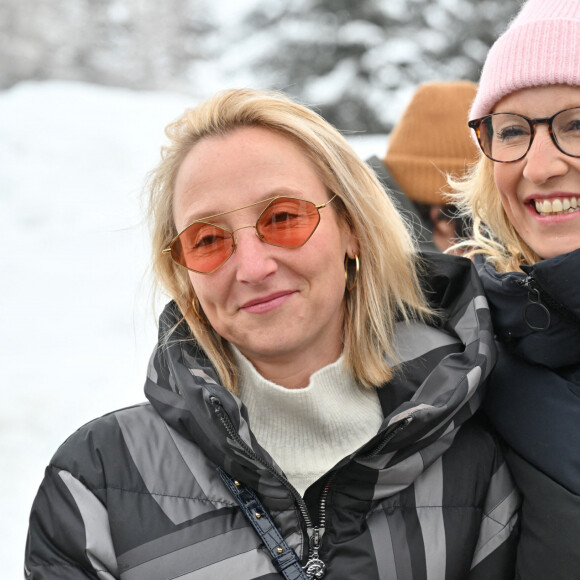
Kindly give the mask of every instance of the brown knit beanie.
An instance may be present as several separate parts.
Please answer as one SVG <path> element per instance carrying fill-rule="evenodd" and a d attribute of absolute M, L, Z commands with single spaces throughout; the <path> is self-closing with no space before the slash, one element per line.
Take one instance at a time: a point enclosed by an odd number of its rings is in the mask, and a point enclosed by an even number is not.
<path fill-rule="evenodd" d="M 479 158 L 479 153 L 467 127 L 468 114 L 477 90 L 477 85 L 469 81 L 431 82 L 420 85 L 414 94 L 411 101 L 391 134 L 386 155 L 384 161 L 389 171 L 406 196 L 413 201 L 428 204 L 446 204 L 442 191 L 446 186 L 446 174 L 458 175 Z"/>

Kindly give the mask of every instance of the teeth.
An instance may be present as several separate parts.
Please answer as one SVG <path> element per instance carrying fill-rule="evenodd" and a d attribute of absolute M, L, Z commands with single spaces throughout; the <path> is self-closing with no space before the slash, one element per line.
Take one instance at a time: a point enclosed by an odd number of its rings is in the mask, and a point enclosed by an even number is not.
<path fill-rule="evenodd" d="M 555 198 L 551 200 L 535 200 L 535 208 L 538 213 L 543 216 L 552 214 L 571 213 L 579 210 L 578 201 L 578 197 L 572 197 L 568 198 Z"/>

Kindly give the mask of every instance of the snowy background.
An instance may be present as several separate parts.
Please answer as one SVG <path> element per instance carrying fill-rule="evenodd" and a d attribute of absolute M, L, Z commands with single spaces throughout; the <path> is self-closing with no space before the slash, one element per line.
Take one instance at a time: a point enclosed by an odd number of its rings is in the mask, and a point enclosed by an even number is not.
<path fill-rule="evenodd" d="M 142 187 L 147 173 L 157 163 L 166 125 L 194 102 L 181 94 L 142 92 L 55 81 L 21 83 L 0 94 L 0 301 L 3 307 L 0 319 L 0 366 L 2 377 L 2 402 L 0 409 L 0 557 L 3 579 L 21 578 L 28 514 L 46 465 L 59 444 L 82 424 L 109 411 L 144 400 L 143 387 L 147 362 L 156 341 L 156 308 L 150 291 L 148 234 L 143 222 Z M 348 137 L 361 157 L 384 156 L 387 140 L 384 135 Z"/>

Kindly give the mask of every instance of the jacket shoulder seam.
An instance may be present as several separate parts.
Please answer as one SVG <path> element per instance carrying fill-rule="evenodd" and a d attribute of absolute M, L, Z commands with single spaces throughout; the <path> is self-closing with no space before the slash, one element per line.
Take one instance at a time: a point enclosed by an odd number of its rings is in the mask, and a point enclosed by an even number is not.
<path fill-rule="evenodd" d="M 126 493 L 140 494 L 141 495 L 163 497 L 195 501 L 202 503 L 207 503 L 213 505 L 221 505 L 229 507 L 234 507 L 237 505 L 234 501 L 220 500 L 213 500 L 208 498 L 204 498 L 164 493 L 147 490 L 141 491 L 143 490 L 129 489 L 124 487 L 111 485 L 92 487 L 85 482 L 80 482 L 92 493 L 111 490 L 120 491 Z M 50 464 L 49 467 L 58 471 L 63 471 L 69 473 L 71 476 L 80 481 L 78 477 L 67 469 L 54 464 Z"/>
<path fill-rule="evenodd" d="M 28 567 L 33 569 L 44 568 L 71 568 L 79 570 L 94 572 L 111 572 L 103 568 L 88 568 L 85 566 L 78 565 L 74 563 L 69 563 L 65 562 L 61 563 L 50 563 L 42 560 L 32 563 L 30 563 Z"/>

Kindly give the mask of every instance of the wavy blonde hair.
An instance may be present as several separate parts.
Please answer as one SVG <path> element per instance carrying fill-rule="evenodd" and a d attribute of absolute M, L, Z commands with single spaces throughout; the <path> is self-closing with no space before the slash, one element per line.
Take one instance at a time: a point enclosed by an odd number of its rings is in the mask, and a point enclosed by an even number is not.
<path fill-rule="evenodd" d="M 499 273 L 521 270 L 519 265 L 531 265 L 542 259 L 524 241 L 511 223 L 503 207 L 494 178 L 493 161 L 481 154 L 478 162 L 460 179 L 447 178 L 453 192 L 450 197 L 455 204 L 461 216 L 471 218 L 473 222 L 472 239 L 462 241 L 451 249 L 460 249 L 465 257 L 472 257 L 477 254 L 483 254 Z"/>
<path fill-rule="evenodd" d="M 170 143 L 162 148 L 161 161 L 151 173 L 148 180 L 149 206 L 148 214 L 152 236 L 152 266 L 156 281 L 176 302 L 196 341 L 204 350 L 214 365 L 225 387 L 233 392 L 237 391 L 236 367 L 227 342 L 197 316 L 192 305 L 195 295 L 186 269 L 178 266 L 163 251 L 177 234 L 173 218 L 173 202 L 176 177 L 182 162 L 195 144 L 208 137 L 226 135 L 239 128 L 252 126 L 264 128 L 284 136 L 296 143 L 311 161 L 329 192 L 337 195 L 337 199 L 329 206 L 351 228 L 359 242 L 360 271 L 355 290 L 345 291 L 344 342 L 344 360 L 364 387 L 380 386 L 392 378 L 392 370 L 384 359 L 397 360 L 393 347 L 394 326 L 396 317 L 424 319 L 432 314 L 419 286 L 415 247 L 407 228 L 374 174 L 358 157 L 342 135 L 314 111 L 291 100 L 281 93 L 240 89 L 221 92 L 195 108 L 189 109 L 165 129 Z"/>

